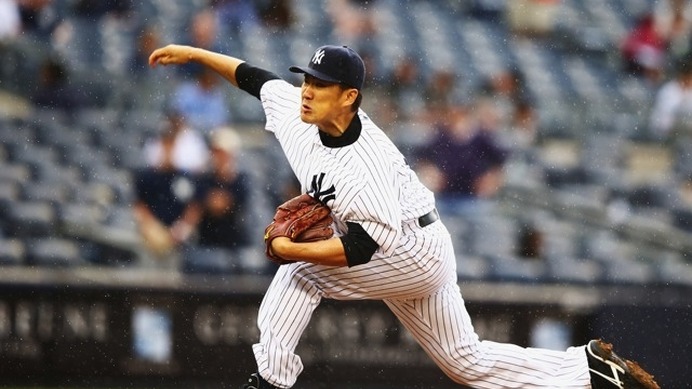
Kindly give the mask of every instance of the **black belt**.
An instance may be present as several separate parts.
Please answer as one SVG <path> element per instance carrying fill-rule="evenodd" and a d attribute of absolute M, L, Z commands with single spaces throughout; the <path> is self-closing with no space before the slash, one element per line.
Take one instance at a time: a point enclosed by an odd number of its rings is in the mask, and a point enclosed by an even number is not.
<path fill-rule="evenodd" d="M 426 214 L 418 218 L 418 222 L 420 227 L 425 227 L 433 223 L 439 219 L 439 214 L 437 210 L 433 208 L 433 210 Z"/>

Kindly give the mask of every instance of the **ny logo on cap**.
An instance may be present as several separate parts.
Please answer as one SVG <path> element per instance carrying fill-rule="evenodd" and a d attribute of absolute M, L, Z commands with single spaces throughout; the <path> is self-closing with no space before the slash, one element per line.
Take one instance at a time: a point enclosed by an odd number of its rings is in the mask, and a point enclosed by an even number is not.
<path fill-rule="evenodd" d="M 316 51 L 313 57 L 311 62 L 315 64 L 321 64 L 321 62 L 325 54 L 325 53 L 323 49 L 319 49 L 321 50 Z"/>

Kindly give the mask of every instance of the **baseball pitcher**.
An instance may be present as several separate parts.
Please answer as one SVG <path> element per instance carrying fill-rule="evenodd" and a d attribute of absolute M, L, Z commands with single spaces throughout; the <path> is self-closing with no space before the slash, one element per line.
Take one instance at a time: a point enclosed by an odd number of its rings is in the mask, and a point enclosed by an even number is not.
<path fill-rule="evenodd" d="M 598 340 L 563 351 L 536 349 L 478 340 L 459 289 L 452 241 L 435 207 L 434 195 L 419 180 L 397 148 L 360 107 L 365 70 L 361 57 L 349 47 L 328 45 L 318 48 L 305 66 L 292 66 L 289 71 L 305 75 L 299 88 L 268 71 L 249 64 L 237 58 L 188 46 L 170 45 L 153 51 L 149 64 L 173 65 L 196 62 L 214 70 L 235 86 L 260 99 L 266 118 L 266 130 L 272 132 L 278 140 L 305 194 L 314 199 L 297 201 L 313 208 L 305 210 L 295 204 L 280 210 L 266 230 L 267 255 L 281 264 L 263 300 L 258 313 L 259 341 L 253 347 L 257 368 L 243 388 L 292 388 L 304 367 L 295 349 L 314 311 L 323 298 L 340 300 L 377 299 L 384 302 L 446 375 L 457 383 L 479 388 L 658 388 L 653 378 L 635 363 L 618 358 L 607 343 Z M 297 238 L 314 221 L 324 236 L 306 241 Z M 315 202 L 328 207 L 329 212 L 315 211 Z M 332 226 L 325 227 L 324 218 L 328 212 Z"/>

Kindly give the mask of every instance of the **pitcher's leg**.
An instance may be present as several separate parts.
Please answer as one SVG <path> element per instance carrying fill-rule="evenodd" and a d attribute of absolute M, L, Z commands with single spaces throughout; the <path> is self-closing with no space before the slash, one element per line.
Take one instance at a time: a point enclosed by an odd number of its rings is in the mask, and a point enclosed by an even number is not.
<path fill-rule="evenodd" d="M 388 306 L 445 374 L 455 381 L 472 387 L 489 388 L 590 388 L 590 379 L 584 347 L 574 347 L 564 351 L 524 348 L 514 345 L 479 340 L 474 330 L 463 300 L 457 286 L 450 284 L 435 294 L 428 297 L 408 300 L 385 300 Z"/>
<path fill-rule="evenodd" d="M 289 388 L 295 384 L 298 376 L 303 371 L 303 365 L 299 356 L 294 353 L 300 338 L 308 324 L 314 310 L 320 303 L 321 295 L 318 289 L 312 281 L 310 275 L 295 276 L 300 273 L 301 263 L 280 266 L 259 308 L 258 319 L 258 325 L 260 332 L 260 341 L 253 348 L 260 375 L 271 384 L 283 388 Z"/>

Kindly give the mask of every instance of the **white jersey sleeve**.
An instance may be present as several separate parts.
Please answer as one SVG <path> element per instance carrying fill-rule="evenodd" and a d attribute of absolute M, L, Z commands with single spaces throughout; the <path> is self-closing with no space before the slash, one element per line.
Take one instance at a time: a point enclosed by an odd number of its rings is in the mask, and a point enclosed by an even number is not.
<path fill-rule="evenodd" d="M 286 118 L 287 114 L 293 113 L 297 114 L 300 109 L 300 88 L 296 87 L 281 79 L 269 80 L 264 84 L 260 92 L 260 98 L 266 117 L 266 124 L 265 129 L 271 132 L 275 132 L 283 127 L 278 124 Z M 287 125 L 282 128 L 289 128 Z"/>

